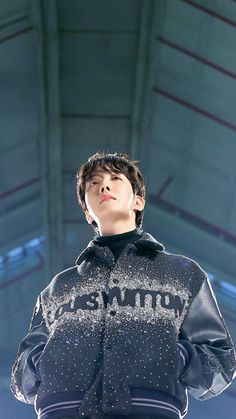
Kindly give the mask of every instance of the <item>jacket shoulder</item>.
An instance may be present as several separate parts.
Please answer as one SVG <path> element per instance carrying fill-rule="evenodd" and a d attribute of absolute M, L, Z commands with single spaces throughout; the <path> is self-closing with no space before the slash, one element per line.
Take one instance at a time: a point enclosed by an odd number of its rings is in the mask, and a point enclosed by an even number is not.
<path fill-rule="evenodd" d="M 43 297 L 50 294 L 55 290 L 62 287 L 67 286 L 67 284 L 72 282 L 74 278 L 78 276 L 77 267 L 78 266 L 72 266 L 60 272 L 55 275 L 47 286 L 41 293 L 42 297 Z"/>
<path fill-rule="evenodd" d="M 188 284 L 194 288 L 196 292 L 201 286 L 204 281 L 208 278 L 207 274 L 204 270 L 199 264 L 199 263 L 189 257 L 180 254 L 170 253 L 165 251 L 161 253 L 163 258 L 163 263 L 165 270 L 174 276 L 187 284 Z"/>
<path fill-rule="evenodd" d="M 187 256 L 180 254 L 164 251 L 162 252 L 164 256 L 168 261 L 169 263 L 172 262 L 172 263 L 180 265 L 180 266 L 193 268 L 202 272 L 205 273 L 205 272 L 198 262 L 191 258 Z"/>

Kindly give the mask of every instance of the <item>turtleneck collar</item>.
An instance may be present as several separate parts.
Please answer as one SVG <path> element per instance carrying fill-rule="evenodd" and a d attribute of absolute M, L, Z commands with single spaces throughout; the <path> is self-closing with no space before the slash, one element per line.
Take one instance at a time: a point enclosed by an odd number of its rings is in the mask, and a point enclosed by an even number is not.
<path fill-rule="evenodd" d="M 141 236 L 142 232 L 140 229 L 136 228 L 133 230 L 118 234 L 103 236 L 97 236 L 94 238 L 94 242 L 100 246 L 102 247 L 104 246 L 108 246 L 112 252 L 115 258 L 116 261 L 122 251 L 128 243 L 133 243 L 137 241 Z"/>
<path fill-rule="evenodd" d="M 140 249 L 149 249 L 157 252 L 161 252 L 166 249 L 165 248 L 162 244 L 155 239 L 151 234 L 146 232 L 140 231 L 140 237 L 138 237 L 134 240 L 135 244 L 135 246 L 139 248 Z M 93 253 L 95 252 L 96 247 L 102 247 L 99 243 L 94 240 L 96 239 L 92 239 L 88 244 L 86 248 L 80 253 L 76 260 L 76 264 L 78 265 L 80 264 Z M 132 234 L 134 231 L 133 229 Z"/>
<path fill-rule="evenodd" d="M 128 241 L 134 239 L 138 239 L 142 234 L 142 230 L 138 228 L 134 228 L 136 229 L 130 231 L 118 234 L 102 236 L 98 235 L 95 236 L 94 239 L 95 242 L 101 244 L 99 245 L 104 245 L 113 243 L 117 243 L 119 241 Z"/>

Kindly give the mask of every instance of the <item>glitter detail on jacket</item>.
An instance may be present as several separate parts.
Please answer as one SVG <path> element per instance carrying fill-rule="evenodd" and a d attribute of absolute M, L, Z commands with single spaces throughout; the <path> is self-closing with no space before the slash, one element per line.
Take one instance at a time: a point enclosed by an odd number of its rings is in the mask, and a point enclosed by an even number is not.
<path fill-rule="evenodd" d="M 57 275 L 40 295 L 33 317 L 29 333 L 20 346 L 12 377 L 12 390 L 17 398 L 29 403 L 33 402 L 40 418 L 44 419 L 40 412 L 52 411 L 51 405 L 67 404 L 72 409 L 66 414 L 79 413 L 81 417 L 105 413 L 130 415 L 139 412 L 143 414 L 164 415 L 167 408 L 169 417 L 175 419 L 184 417 L 187 406 L 187 387 L 193 396 L 200 399 L 208 398 L 222 391 L 231 382 L 235 368 L 235 357 L 232 342 L 217 306 L 206 274 L 195 261 L 180 255 L 169 254 L 148 232 L 134 243 L 126 246 L 116 262 L 109 248 L 100 246 L 91 241 L 79 257 L 75 266 Z M 141 408 L 136 402 L 143 399 L 148 400 Z"/>

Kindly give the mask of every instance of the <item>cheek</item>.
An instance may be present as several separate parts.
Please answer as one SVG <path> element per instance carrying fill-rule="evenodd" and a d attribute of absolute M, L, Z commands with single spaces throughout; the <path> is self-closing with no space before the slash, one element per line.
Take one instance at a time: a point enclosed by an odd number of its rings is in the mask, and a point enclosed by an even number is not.
<path fill-rule="evenodd" d="M 130 197 L 130 195 L 126 197 L 126 200 L 128 209 L 133 209 L 134 203 L 134 198 L 132 194 Z"/>
<path fill-rule="evenodd" d="M 88 201 L 87 194 L 85 194 L 85 201 L 87 208 L 88 206 Z"/>
<path fill-rule="evenodd" d="M 93 201 L 90 196 L 86 195 L 85 196 L 85 202 L 88 209 L 92 208 L 91 207 L 92 204 L 93 206 Z"/>

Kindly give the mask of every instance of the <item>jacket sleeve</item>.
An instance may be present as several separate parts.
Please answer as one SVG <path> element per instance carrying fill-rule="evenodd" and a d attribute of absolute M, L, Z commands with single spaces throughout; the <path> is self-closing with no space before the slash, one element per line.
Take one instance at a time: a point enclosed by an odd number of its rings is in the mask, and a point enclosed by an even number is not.
<path fill-rule="evenodd" d="M 35 308 L 33 314 L 28 334 L 25 337 L 20 344 L 16 359 L 12 369 L 11 382 L 11 390 L 16 398 L 21 401 L 32 404 L 34 403 L 34 396 L 36 395 L 40 382 L 40 377 L 37 366 L 41 355 L 48 339 L 48 330 L 43 318 L 42 313 L 40 297 L 39 297 Z"/>
<path fill-rule="evenodd" d="M 235 375 L 236 363 L 234 346 L 219 309 L 207 275 L 204 272 L 205 278 L 200 289 L 190 305 L 188 311 L 181 328 L 179 339 L 180 353 L 184 366 L 180 379 L 187 387 L 190 394 L 195 398 L 201 400 L 208 399 L 222 392 L 232 381 Z"/>

